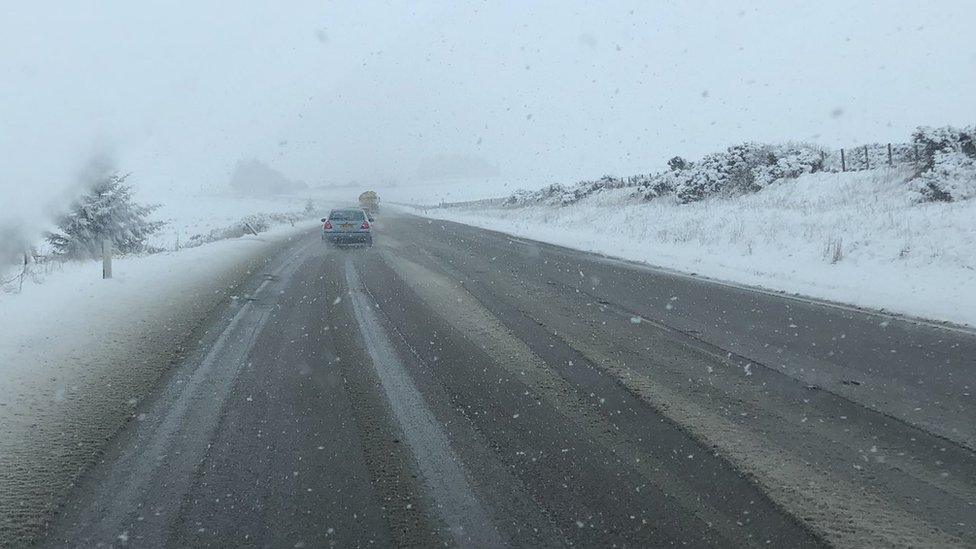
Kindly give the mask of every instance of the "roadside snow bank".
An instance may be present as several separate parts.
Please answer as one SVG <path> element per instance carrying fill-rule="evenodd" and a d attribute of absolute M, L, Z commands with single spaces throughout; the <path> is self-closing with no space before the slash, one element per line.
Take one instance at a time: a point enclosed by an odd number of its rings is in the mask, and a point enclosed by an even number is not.
<path fill-rule="evenodd" d="M 182 354 L 182 348 L 220 304 L 226 302 L 249 273 L 261 268 L 275 250 L 316 227 L 307 223 L 297 227 L 283 226 L 254 237 L 224 240 L 180 251 L 117 259 L 114 265 L 115 278 L 102 281 L 98 262 L 67 263 L 63 269 L 47 275 L 43 284 L 27 284 L 21 293 L 0 295 L 0 487 L 0 544 L 28 542 L 41 528 L 44 521 L 78 473 L 96 457 L 101 445 L 129 420 L 137 403 L 149 394 L 155 382 Z"/>
<path fill-rule="evenodd" d="M 153 218 L 166 222 L 162 230 L 151 238 L 151 244 L 159 248 L 171 250 L 201 242 L 206 242 L 219 239 L 214 236 L 241 230 L 243 220 L 247 219 L 272 225 L 293 222 L 305 218 L 321 217 L 321 210 L 325 210 L 325 202 L 313 201 L 313 211 L 305 211 L 309 199 L 295 196 L 286 196 L 255 198 L 251 197 L 232 197 L 216 195 L 189 197 L 169 197 L 160 201 L 160 208 L 153 214 Z"/>
<path fill-rule="evenodd" d="M 731 198 L 716 197 L 681 205 L 670 195 L 644 202 L 631 198 L 633 188 L 605 189 L 569 205 L 533 205 L 517 207 L 417 209 L 414 213 L 464 223 L 564 246 L 596 252 L 729 281 L 931 319 L 976 326 L 976 200 L 919 203 L 909 189 L 904 171 L 877 170 L 860 172 L 807 174 L 791 180 L 781 180 L 758 192 Z"/>

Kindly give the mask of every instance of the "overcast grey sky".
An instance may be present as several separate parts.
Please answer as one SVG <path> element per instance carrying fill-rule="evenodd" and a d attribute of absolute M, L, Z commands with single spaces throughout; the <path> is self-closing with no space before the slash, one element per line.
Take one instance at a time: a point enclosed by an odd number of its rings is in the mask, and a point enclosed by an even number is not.
<path fill-rule="evenodd" d="M 833 147 L 865 141 L 904 140 L 916 125 L 971 124 L 976 118 L 976 1 L 617 2 L 485 2 L 157 1 L 0 1 L 0 195 L 7 217 L 16 208 L 20 214 L 70 188 L 80 165 L 93 153 L 108 154 L 152 195 L 223 187 L 235 160 L 253 156 L 294 177 L 313 183 L 385 176 L 409 181 L 423 158 L 439 154 L 477 155 L 497 165 L 506 177 L 549 176 L 565 182 L 608 173 L 623 175 L 659 168 L 673 154 L 694 157 L 740 141 L 813 140 Z"/>

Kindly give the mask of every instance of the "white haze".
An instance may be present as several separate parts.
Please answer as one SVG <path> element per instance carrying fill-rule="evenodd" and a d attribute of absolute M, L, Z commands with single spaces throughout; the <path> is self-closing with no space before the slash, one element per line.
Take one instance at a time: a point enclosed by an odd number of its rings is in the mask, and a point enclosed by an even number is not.
<path fill-rule="evenodd" d="M 410 182 L 426 158 L 468 156 L 498 167 L 502 177 L 568 181 L 610 173 L 623 175 L 656 169 L 672 154 L 694 157 L 740 141 L 814 140 L 833 147 L 869 141 L 904 140 L 916 125 L 969 124 L 976 118 L 976 58 L 972 37 L 976 1 L 615 2 L 291 2 L 4 1 L 0 23 L 0 226 L 23 222 L 34 229 L 73 192 L 79 172 L 92 156 L 109 158 L 137 184 L 142 195 L 160 201 L 173 194 L 222 192 L 236 160 L 254 157 L 309 185 L 375 180 Z"/>

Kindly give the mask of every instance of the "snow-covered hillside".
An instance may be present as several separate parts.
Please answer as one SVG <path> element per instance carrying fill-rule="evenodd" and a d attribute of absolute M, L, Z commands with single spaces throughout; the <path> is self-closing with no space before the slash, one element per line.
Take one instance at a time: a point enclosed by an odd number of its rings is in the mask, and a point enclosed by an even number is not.
<path fill-rule="evenodd" d="M 905 168 L 839 173 L 825 172 L 804 174 L 795 179 L 781 179 L 754 193 L 731 196 L 717 195 L 685 204 L 671 194 L 648 200 L 634 192 L 639 187 L 601 188 L 578 200 L 522 202 L 514 206 L 436 208 L 412 210 L 433 217 L 461 222 L 525 237 L 729 281 L 926 318 L 976 326 L 976 200 L 920 202 L 907 179 L 912 172 Z"/>

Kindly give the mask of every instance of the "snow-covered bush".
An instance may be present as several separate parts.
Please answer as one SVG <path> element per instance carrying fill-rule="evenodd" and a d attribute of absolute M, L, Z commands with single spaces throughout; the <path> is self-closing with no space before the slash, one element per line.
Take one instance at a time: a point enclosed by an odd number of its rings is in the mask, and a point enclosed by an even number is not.
<path fill-rule="evenodd" d="M 612 176 L 606 175 L 595 181 L 584 181 L 579 183 L 570 190 L 564 197 L 563 204 L 574 203 L 603 190 L 621 188 L 632 184 L 629 179 L 616 178 Z"/>
<path fill-rule="evenodd" d="M 634 197 L 648 200 L 659 197 L 674 194 L 677 184 L 681 181 L 681 177 L 676 169 L 647 177 L 638 187 L 633 194 Z M 688 164 L 683 164 L 681 170 Z"/>
<path fill-rule="evenodd" d="M 688 167 L 688 162 L 683 158 L 679 156 L 673 156 L 668 162 L 668 166 L 670 170 L 674 171 L 678 171 L 684 169 Z"/>
<path fill-rule="evenodd" d="M 778 180 L 824 170 L 824 154 L 819 148 L 804 144 L 770 145 L 766 144 L 744 143 L 729 148 L 725 151 L 709 155 L 696 162 L 691 162 L 676 156 L 668 162 L 669 170 L 661 172 L 624 178 L 605 176 L 595 181 L 583 181 L 569 187 L 558 184 L 552 184 L 537 191 L 517 191 L 504 200 L 504 206 L 517 207 L 538 204 L 562 206 L 573 204 L 596 193 L 609 189 L 635 187 L 632 197 L 645 200 L 673 194 L 680 202 L 690 202 L 721 193 L 732 195 L 757 191 Z"/>
<path fill-rule="evenodd" d="M 696 162 L 690 162 L 676 156 L 669 161 L 669 170 L 643 177 L 633 196 L 646 200 L 672 194 L 681 202 L 688 203 L 718 194 L 733 195 L 755 192 L 780 179 L 795 178 L 802 174 L 822 171 L 824 167 L 824 154 L 819 148 L 803 144 L 773 145 L 765 144 L 746 143 L 730 147 L 725 151 L 708 155 Z"/>
<path fill-rule="evenodd" d="M 653 191 L 657 193 L 673 184 L 674 191 L 679 201 L 687 203 L 718 194 L 735 195 L 757 191 L 780 179 L 793 178 L 805 173 L 819 172 L 823 169 L 823 155 L 819 148 L 803 144 L 774 145 L 751 143 L 745 143 L 730 147 L 725 151 L 708 155 L 697 162 L 687 164 L 684 169 L 673 170 L 661 178 L 674 180 L 660 183 Z"/>
<path fill-rule="evenodd" d="M 538 204 L 561 206 L 573 204 L 603 190 L 625 187 L 636 187 L 631 198 L 645 200 L 672 195 L 679 203 L 689 203 L 717 195 L 732 196 L 756 192 L 777 181 L 796 178 L 804 174 L 826 171 L 841 171 L 840 154 L 829 153 L 817 146 L 803 143 L 769 144 L 747 142 L 729 147 L 724 151 L 707 155 L 694 162 L 675 155 L 668 162 L 669 169 L 661 172 L 624 178 L 604 177 L 594 181 L 584 181 L 568 187 L 555 183 L 537 191 L 518 191 L 504 200 L 504 205 L 516 207 Z M 912 143 L 890 144 L 890 164 L 915 166 L 916 191 L 922 200 L 959 200 L 973 197 L 976 126 L 963 128 L 919 128 L 913 135 Z M 886 166 L 889 162 L 889 145 L 876 143 L 846 150 L 846 170 L 853 171 Z"/>
<path fill-rule="evenodd" d="M 608 175 L 593 181 L 582 181 L 570 187 L 555 183 L 535 191 L 518 190 L 504 200 L 503 205 L 516 207 L 539 204 L 562 206 L 575 203 L 597 192 L 607 189 L 611 189 L 638 185 L 640 176 L 633 177 L 625 179 L 617 178 Z"/>
<path fill-rule="evenodd" d="M 767 159 L 776 161 L 756 167 L 756 180 L 761 189 L 776 181 L 782 179 L 794 179 L 803 174 L 822 171 L 824 166 L 822 151 L 818 148 L 807 145 L 788 145 L 790 146 L 774 147 Z"/>
<path fill-rule="evenodd" d="M 555 183 L 541 189 L 532 197 L 532 201 L 546 204 L 557 205 L 564 203 L 570 203 L 572 200 L 572 195 L 566 187 L 557 183 Z"/>
<path fill-rule="evenodd" d="M 925 201 L 943 201 L 964 200 L 976 197 L 976 159 L 958 151 L 937 151 L 934 155 L 931 162 L 931 168 L 922 172 L 916 179 L 918 185 L 917 190 Z"/>
<path fill-rule="evenodd" d="M 962 153 L 971 158 L 976 158 L 976 125 L 962 128 L 947 126 L 935 128 L 923 126 L 916 129 L 912 136 L 913 144 L 919 148 L 921 172 L 933 167 L 936 153 L 953 151 Z"/>
<path fill-rule="evenodd" d="M 128 175 L 113 174 L 98 179 L 86 194 L 79 198 L 68 210 L 57 219 L 58 231 L 47 234 L 47 239 L 57 255 L 76 258 L 96 257 L 100 255 L 103 240 L 110 240 L 115 251 L 121 254 L 147 251 L 146 239 L 161 228 L 165 223 L 146 219 L 159 206 L 138 204 L 133 200 L 130 186 L 125 184 Z"/>
<path fill-rule="evenodd" d="M 503 204 L 506 206 L 523 206 L 533 201 L 536 193 L 521 189 L 514 192 L 513 194 L 506 198 Z"/>
<path fill-rule="evenodd" d="M 920 158 L 915 180 L 917 192 L 921 195 L 921 200 L 934 201 L 947 201 L 968 199 L 976 196 L 976 126 L 957 128 L 947 126 L 938 128 L 920 127 L 913 133 L 913 142 L 919 150 Z"/>

